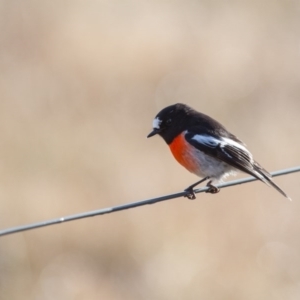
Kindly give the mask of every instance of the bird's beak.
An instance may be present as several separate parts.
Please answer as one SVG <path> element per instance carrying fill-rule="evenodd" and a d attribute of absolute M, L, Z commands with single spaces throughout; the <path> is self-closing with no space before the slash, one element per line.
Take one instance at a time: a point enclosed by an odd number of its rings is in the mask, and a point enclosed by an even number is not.
<path fill-rule="evenodd" d="M 148 134 L 147 138 L 149 138 L 159 133 L 160 132 L 159 129 L 155 128 L 154 127 L 153 131 Z"/>

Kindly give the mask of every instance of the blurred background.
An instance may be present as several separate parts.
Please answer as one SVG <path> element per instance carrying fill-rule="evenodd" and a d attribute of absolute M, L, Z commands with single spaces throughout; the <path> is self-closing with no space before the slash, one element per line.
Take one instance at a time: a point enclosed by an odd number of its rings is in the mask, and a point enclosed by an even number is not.
<path fill-rule="evenodd" d="M 263 1 L 205 1 L 188 0 L 162 1 L 106 0 L 73 1 L 1 0 L 0 5 L 0 92 L 0 229 L 145 199 L 180 191 L 199 179 L 177 164 L 164 142 L 158 137 L 147 140 L 154 116 L 165 106 L 178 102 L 183 102 L 217 119 L 246 143 L 258 161 L 270 171 L 299 165 L 300 89 L 300 1 Z M 295 200 L 291 203 L 274 190 L 258 182 L 226 189 L 215 195 L 199 194 L 194 202 L 183 198 L 112 214 L 30 231 L 0 238 L 0 299 L 77 299 L 164 299 L 231 299 L 300 299 L 300 204 L 299 173 L 274 179 Z"/>

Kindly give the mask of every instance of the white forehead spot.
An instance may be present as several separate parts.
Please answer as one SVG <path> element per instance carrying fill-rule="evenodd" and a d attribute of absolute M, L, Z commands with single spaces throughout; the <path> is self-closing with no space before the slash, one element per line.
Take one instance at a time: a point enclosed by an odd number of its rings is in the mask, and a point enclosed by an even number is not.
<path fill-rule="evenodd" d="M 153 128 L 158 129 L 160 129 L 160 125 L 162 122 L 157 116 L 153 121 Z"/>

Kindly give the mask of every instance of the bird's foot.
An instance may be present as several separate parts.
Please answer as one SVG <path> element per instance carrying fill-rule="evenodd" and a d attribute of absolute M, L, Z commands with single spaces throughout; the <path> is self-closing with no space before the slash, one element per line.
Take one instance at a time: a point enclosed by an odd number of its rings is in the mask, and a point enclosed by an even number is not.
<path fill-rule="evenodd" d="M 187 197 L 189 200 L 193 200 L 197 198 L 196 197 L 194 191 L 192 187 L 189 187 L 183 191 L 187 192 L 187 194 L 183 197 Z"/>
<path fill-rule="evenodd" d="M 215 194 L 221 191 L 220 190 L 218 187 L 217 187 L 211 184 L 211 180 L 207 185 L 208 189 L 206 192 L 207 193 Z"/>
<path fill-rule="evenodd" d="M 196 198 L 195 193 L 193 189 L 194 189 L 194 187 L 203 182 L 209 179 L 209 177 L 206 177 L 204 178 L 199 181 L 198 181 L 190 186 L 183 191 L 187 192 L 187 194 L 183 197 L 186 197 L 191 200 L 197 199 Z"/>

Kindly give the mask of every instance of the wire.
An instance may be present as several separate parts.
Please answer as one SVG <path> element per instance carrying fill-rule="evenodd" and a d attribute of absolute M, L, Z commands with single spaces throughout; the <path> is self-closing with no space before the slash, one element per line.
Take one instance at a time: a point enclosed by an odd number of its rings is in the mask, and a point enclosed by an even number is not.
<path fill-rule="evenodd" d="M 186 191 L 182 191 L 184 192 L 180 192 L 159 197 L 126 204 L 92 211 L 71 215 L 64 217 L 44 221 L 21 226 L 12 227 L 7 229 L 0 230 L 0 236 L 9 235 L 15 233 L 34 229 L 62 223 L 85 218 L 101 215 L 107 214 L 115 212 L 133 208 L 141 206 L 153 204 L 164 201 L 186 196 L 190 193 Z M 256 178 L 252 177 L 248 177 L 246 178 L 232 181 L 222 184 L 218 185 L 219 188 L 224 188 L 237 185 L 251 182 L 257 180 Z M 300 171 L 300 166 L 282 170 L 270 173 L 273 177 L 278 176 L 284 175 Z M 199 189 L 194 190 L 194 193 L 202 193 L 208 190 L 208 187 L 204 187 Z"/>

